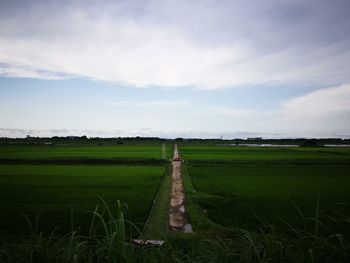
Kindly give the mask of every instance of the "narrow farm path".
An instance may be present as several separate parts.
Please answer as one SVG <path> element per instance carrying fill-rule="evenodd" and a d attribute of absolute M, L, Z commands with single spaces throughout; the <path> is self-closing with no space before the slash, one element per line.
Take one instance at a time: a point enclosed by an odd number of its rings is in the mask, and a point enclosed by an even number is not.
<path fill-rule="evenodd" d="M 150 212 L 150 216 L 145 225 L 143 230 L 140 235 L 140 240 L 164 240 L 169 232 L 190 233 L 192 232 L 192 227 L 188 222 L 187 215 L 185 209 L 185 196 L 182 177 L 181 174 L 181 160 L 178 152 L 177 145 L 174 145 L 174 154 L 172 163 L 167 168 L 164 176 L 161 180 L 158 191 L 154 201 L 155 202 Z"/>
<path fill-rule="evenodd" d="M 172 163 L 172 174 L 171 179 L 172 183 L 171 192 L 170 204 L 169 219 L 169 225 L 170 229 L 177 232 L 188 233 L 192 233 L 192 227 L 188 220 L 186 212 L 185 203 L 185 194 L 184 187 L 181 174 L 181 159 L 179 155 L 177 146 L 175 143 L 174 148 L 174 155 Z"/>

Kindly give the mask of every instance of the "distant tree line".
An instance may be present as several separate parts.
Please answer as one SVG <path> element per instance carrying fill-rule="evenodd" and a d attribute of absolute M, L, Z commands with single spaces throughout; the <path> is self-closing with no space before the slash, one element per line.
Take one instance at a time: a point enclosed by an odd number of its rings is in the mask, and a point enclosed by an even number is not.
<path fill-rule="evenodd" d="M 203 139 L 193 138 L 191 139 L 177 138 L 174 140 L 181 144 L 181 143 L 186 144 L 186 143 L 193 144 L 209 144 L 213 145 L 234 144 L 238 145 L 241 144 L 261 144 L 284 145 L 289 145 L 310 146 L 314 146 L 335 145 L 350 145 L 350 139 L 334 138 L 299 138 L 291 139 L 293 138 L 277 139 L 272 139 L 252 138 L 244 139 L 238 138 L 221 140 L 223 139 Z"/>
<path fill-rule="evenodd" d="M 28 136 L 25 138 L 16 138 L 0 137 L 0 144 L 15 144 L 46 145 L 106 145 L 112 145 L 135 144 L 140 144 L 145 143 L 149 144 L 156 143 L 165 143 L 173 140 L 164 139 L 156 137 L 113 137 L 109 138 L 93 137 L 88 137 L 84 135 L 82 136 L 64 136 L 42 137 L 36 137 Z"/>
<path fill-rule="evenodd" d="M 239 138 L 231 139 L 211 139 L 189 138 L 166 139 L 157 137 L 113 137 L 109 138 L 93 137 L 88 137 L 84 135 L 82 136 L 68 136 L 38 137 L 27 136 L 26 138 L 16 138 L 0 137 L 0 144 L 16 144 L 61 145 L 67 144 L 71 145 L 119 145 L 128 144 L 126 145 L 135 144 L 150 144 L 171 143 L 176 142 L 180 144 L 206 144 L 210 145 L 225 144 L 264 144 L 287 145 L 312 146 L 323 146 L 328 144 L 335 145 L 350 145 L 350 139 L 334 138 L 300 138 L 292 139 L 288 138 L 282 139 L 271 139 L 253 138 L 243 139 Z"/>

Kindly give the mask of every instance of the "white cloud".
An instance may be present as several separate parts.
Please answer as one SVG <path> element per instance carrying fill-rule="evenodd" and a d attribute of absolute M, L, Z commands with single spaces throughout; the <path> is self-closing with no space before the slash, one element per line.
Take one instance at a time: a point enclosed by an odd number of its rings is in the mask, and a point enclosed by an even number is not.
<path fill-rule="evenodd" d="M 337 115 L 346 113 L 350 114 L 350 84 L 346 84 L 338 87 L 326 88 L 314 91 L 303 96 L 297 97 L 292 99 L 288 101 L 282 105 L 282 116 L 288 119 L 322 119 L 336 116 Z"/>
<path fill-rule="evenodd" d="M 265 127 L 276 131 L 294 133 L 298 133 L 302 136 L 320 136 L 318 135 L 336 136 L 350 133 L 350 84 L 335 87 L 320 89 L 309 93 L 305 95 L 293 98 L 282 104 L 280 109 L 275 111 L 275 113 L 269 118 L 264 120 Z"/>
<path fill-rule="evenodd" d="M 13 16 L 5 16 L 0 19 L 0 62 L 11 66 L 6 69 L 2 68 L 0 74 L 15 77 L 60 78 L 64 75 L 81 76 L 104 81 L 126 84 L 141 87 L 155 85 L 168 87 L 185 86 L 194 86 L 208 89 L 254 83 L 286 82 L 305 83 L 344 83 L 350 81 L 350 61 L 349 40 L 342 39 L 324 44 L 307 43 L 304 39 L 309 39 L 310 32 L 301 31 L 302 26 L 292 29 L 303 35 L 298 39 L 294 39 L 275 23 L 276 21 L 261 20 L 259 14 L 267 16 L 268 10 L 264 8 L 258 9 L 241 3 L 229 5 L 226 9 L 222 6 L 215 8 L 209 4 L 197 5 L 192 3 L 182 2 L 177 10 L 174 5 L 152 1 L 149 5 L 145 4 L 146 14 L 138 15 L 134 12 L 127 12 L 122 8 L 116 7 L 110 3 L 92 8 L 67 5 L 64 9 L 56 10 L 57 6 L 35 6 L 26 12 L 17 13 Z M 236 17 L 231 27 L 224 23 L 228 15 L 227 11 L 238 12 L 242 7 L 246 12 Z M 202 21 L 212 21 L 207 32 Z M 315 32 L 310 25 L 306 24 L 305 28 Z M 178 19 L 173 21 L 164 21 L 169 15 L 170 19 Z M 281 40 L 287 38 L 293 45 Z M 231 37 L 223 41 L 225 34 Z M 187 17 L 180 17 L 184 11 Z M 267 6 L 273 6 L 272 0 Z M 287 30 L 292 30 L 290 23 Z"/>
<path fill-rule="evenodd" d="M 132 107 L 143 108 L 154 108 L 158 109 L 163 108 L 182 108 L 187 107 L 191 105 L 189 100 L 158 100 L 154 101 L 136 101 L 138 102 L 132 101 L 101 101 L 102 103 L 119 107 L 123 107 L 128 108 Z"/>
<path fill-rule="evenodd" d="M 293 137 L 316 136 L 329 137 L 350 134 L 350 84 L 321 89 L 307 93 L 301 96 L 289 99 L 276 108 L 272 109 L 258 110 L 254 108 L 238 108 L 227 106 L 220 106 L 210 107 L 206 110 L 197 112 L 200 117 L 204 116 L 209 120 L 213 118 L 209 116 L 216 116 L 219 127 L 224 128 L 225 131 L 234 130 L 238 130 L 253 131 L 267 133 L 279 133 Z"/>
<path fill-rule="evenodd" d="M 45 79 L 50 80 L 52 80 L 65 79 L 70 77 L 64 74 L 59 74 L 56 72 L 51 72 L 26 68 L 22 66 L 0 64 L 0 75 L 2 76 L 16 78 L 18 77 L 23 78 Z"/>
<path fill-rule="evenodd" d="M 34 37 L 28 36 L 18 36 L 14 39 L 7 36 L 6 28 L 2 27 L 0 31 L 1 35 L 0 42 L 0 62 L 10 65 L 16 65 L 17 71 L 13 72 L 12 76 L 20 76 L 21 71 L 24 77 L 30 77 L 36 72 L 42 70 L 92 78 L 105 81 L 116 82 L 138 86 L 156 85 L 171 86 L 202 85 L 207 86 L 216 85 L 214 80 L 218 77 L 208 77 L 210 72 L 214 73 L 220 65 L 238 56 L 239 49 L 232 47 L 224 47 L 206 48 L 191 42 L 178 30 L 174 28 L 126 20 L 112 20 L 100 16 L 97 21 L 92 21 L 88 15 L 83 13 L 77 16 L 74 12 L 63 17 L 61 26 L 52 18 L 47 18 L 46 24 L 53 26 L 50 30 L 62 33 L 56 37 L 47 39 L 46 35 Z M 25 24 L 25 21 L 16 21 L 7 26 L 11 28 L 18 24 Z M 40 25 L 30 25 L 35 28 L 30 30 L 40 30 Z M 62 32 L 62 28 L 56 27 L 65 27 L 67 32 Z M 31 75 L 25 74 L 31 68 Z M 6 73 L 11 76 L 11 71 Z M 35 76 L 39 76 L 38 72 Z"/>

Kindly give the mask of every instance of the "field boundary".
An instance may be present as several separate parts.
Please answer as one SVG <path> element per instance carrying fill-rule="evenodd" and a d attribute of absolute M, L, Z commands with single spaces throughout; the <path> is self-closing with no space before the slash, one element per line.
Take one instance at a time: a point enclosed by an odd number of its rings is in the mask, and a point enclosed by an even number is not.
<path fill-rule="evenodd" d="M 169 225 L 170 229 L 174 232 L 187 233 L 193 233 L 192 226 L 188 218 L 187 210 L 186 205 L 186 193 L 184 187 L 181 170 L 181 165 L 182 161 L 178 152 L 177 144 L 174 144 L 174 157 L 172 163 L 172 169 L 171 182 L 172 180 L 171 193 L 170 207 L 169 214 Z"/>
<path fill-rule="evenodd" d="M 202 192 L 198 191 L 192 181 L 187 165 L 183 164 L 181 169 L 182 171 L 183 181 L 185 189 L 186 197 L 186 202 L 188 215 L 194 231 L 199 235 L 210 235 L 212 232 L 218 235 L 220 233 L 224 232 L 228 230 L 220 225 L 211 220 L 205 213 L 200 205 L 195 201 L 196 197 L 203 196 L 210 196 L 212 195 Z"/>
<path fill-rule="evenodd" d="M 168 166 L 165 171 L 163 176 L 160 179 L 156 192 L 148 217 L 141 232 L 140 236 L 143 236 L 143 232 L 144 233 L 147 226 L 154 212 L 155 207 L 157 202 L 159 198 L 159 195 L 160 189 L 162 186 L 164 180 L 168 174 L 168 168 L 169 170 Z"/>
<path fill-rule="evenodd" d="M 149 216 L 140 235 L 140 239 L 164 239 L 168 232 L 168 224 L 170 195 L 171 183 L 171 179 L 170 175 L 172 171 L 171 166 L 172 165 L 168 165 L 164 175 L 161 179 L 156 196 L 155 197 L 152 207 L 150 211 Z"/>

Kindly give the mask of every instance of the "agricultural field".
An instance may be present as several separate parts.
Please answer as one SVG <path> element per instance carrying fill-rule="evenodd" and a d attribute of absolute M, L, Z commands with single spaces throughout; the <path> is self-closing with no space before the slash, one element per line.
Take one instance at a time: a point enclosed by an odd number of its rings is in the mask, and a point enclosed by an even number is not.
<path fill-rule="evenodd" d="M 304 218 L 309 218 L 315 215 L 318 193 L 320 193 L 320 206 L 323 212 L 332 213 L 336 211 L 350 217 L 350 195 L 349 191 L 350 179 L 350 166 L 305 166 L 301 165 L 235 166 L 226 165 L 218 166 L 202 166 L 191 166 L 189 170 L 193 185 L 199 193 L 205 193 L 194 199 L 202 208 L 206 210 L 209 218 L 225 227 L 254 229 L 261 227 L 261 222 L 268 222 L 278 224 L 284 220 L 294 226 L 304 221 L 296 210 L 300 209 Z"/>
<path fill-rule="evenodd" d="M 34 221 L 35 216 L 40 214 L 39 231 L 43 231 L 43 235 L 36 232 L 20 245 L 14 244 L 0 251 L 0 260 L 16 253 L 19 258 L 30 258 L 32 254 L 24 248 L 31 248 L 38 256 L 55 255 L 51 258 L 74 257 L 85 259 L 92 255 L 107 255 L 111 258 L 122 258 L 114 261 L 127 262 L 140 262 L 140 258 L 147 262 L 171 262 L 172 256 L 175 262 L 182 262 L 182 256 L 188 253 L 194 262 L 232 262 L 231 255 L 236 255 L 233 262 L 311 262 L 308 257 L 315 257 L 316 262 L 325 255 L 337 262 L 347 262 L 347 239 L 350 235 L 349 219 L 350 215 L 350 196 L 349 192 L 350 178 L 350 149 L 317 147 L 283 148 L 236 147 L 202 145 L 198 146 L 179 145 L 179 154 L 185 161 L 181 163 L 183 183 L 185 190 L 185 210 L 195 233 L 174 232 L 169 229 L 169 217 L 172 182 L 172 166 L 167 161 L 143 164 L 143 158 L 161 158 L 161 145 L 113 145 L 109 146 L 73 145 L 0 145 L 0 158 L 19 160 L 16 164 L 0 163 L 0 208 L 3 212 L 0 218 L 0 238 L 17 238 L 26 233 L 34 233 L 29 231 L 22 213 Z M 144 247 L 125 246 L 130 240 L 129 221 L 144 229 L 140 235 L 133 233 L 133 237 L 165 240 L 164 249 Z M 103 215 L 109 218 L 104 225 L 102 218 L 97 218 L 97 228 L 89 232 L 93 211 L 97 204 L 103 206 L 98 196 L 103 198 L 111 208 L 111 218 L 108 212 Z M 58 164 L 35 161 L 46 158 L 56 159 L 71 158 L 78 161 L 67 165 L 63 162 Z M 126 203 L 129 209 L 124 209 L 127 222 L 121 219 L 119 210 L 114 205 L 118 199 Z M 85 165 L 80 158 L 96 158 L 96 163 Z M 50 232 L 56 226 L 60 227 L 53 242 Z M 167 160 L 172 156 L 172 144 L 167 144 Z M 121 158 L 122 162 L 104 162 L 105 158 Z M 118 225 L 126 225 L 126 232 L 120 230 Z M 128 158 L 133 159 L 135 163 L 128 162 Z"/>
<path fill-rule="evenodd" d="M 186 161 L 203 160 L 215 161 L 230 160 L 268 160 L 272 161 L 277 160 L 350 160 L 350 148 L 338 148 L 316 147 L 293 147 L 289 148 L 267 147 L 255 147 L 233 146 L 189 146 L 183 145 L 181 148 L 181 152 Z"/>
<path fill-rule="evenodd" d="M 345 218 L 350 216 L 350 148 L 302 147 L 285 148 L 271 147 L 209 146 L 193 146 L 181 145 L 180 150 L 185 160 L 189 177 L 194 190 L 190 194 L 191 201 L 202 210 L 206 217 L 221 226 L 231 229 L 242 228 L 254 231 L 260 228 L 268 222 L 276 226 L 286 226 L 287 222 L 293 226 L 298 226 L 306 221 L 311 222 L 310 218 L 315 217 L 318 199 L 320 207 L 319 211 L 327 222 L 331 221 L 330 217 L 334 216 L 339 218 L 339 213 Z"/>
<path fill-rule="evenodd" d="M 0 208 L 2 212 L 0 219 L 0 228 L 3 234 L 24 233 L 27 226 L 21 213 L 25 213 L 29 218 L 34 219 L 36 215 L 40 213 L 40 220 L 39 225 L 40 229 L 48 231 L 58 226 L 65 233 L 71 229 L 71 218 L 73 218 L 74 230 L 80 226 L 84 229 L 89 225 L 92 215 L 86 211 L 93 211 L 101 196 L 109 205 L 115 204 L 118 199 L 128 204 L 128 208 L 125 213 L 127 219 L 141 226 L 147 218 L 159 185 L 160 179 L 164 174 L 165 170 L 164 166 L 133 166 L 95 165 L 91 166 L 77 165 L 0 165 Z M 95 154 L 92 150 L 91 154 Z"/>
<path fill-rule="evenodd" d="M 97 146 L 85 145 L 46 145 L 0 145 L 0 158 L 28 158 L 32 159 L 39 158 L 52 158 L 50 159 L 59 158 L 147 158 L 162 159 L 162 144 L 154 145 L 107 145 L 109 146 L 101 145 Z M 166 152 L 166 157 L 170 158 L 172 154 L 172 146 L 167 143 Z"/>

